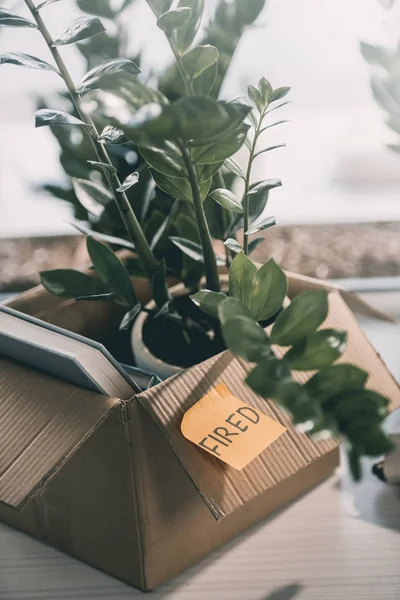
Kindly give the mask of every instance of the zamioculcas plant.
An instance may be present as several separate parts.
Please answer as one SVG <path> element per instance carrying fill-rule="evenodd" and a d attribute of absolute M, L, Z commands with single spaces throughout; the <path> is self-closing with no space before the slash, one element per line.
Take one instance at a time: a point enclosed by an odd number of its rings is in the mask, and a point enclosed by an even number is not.
<path fill-rule="evenodd" d="M 313 433 L 326 431 L 344 437 L 349 446 L 350 463 L 355 477 L 360 476 L 359 457 L 364 454 L 380 454 L 389 448 L 388 440 L 381 431 L 380 424 L 387 411 L 387 400 L 365 389 L 366 373 L 346 365 L 331 366 L 345 349 L 346 333 L 338 330 L 317 330 L 327 315 L 326 292 L 309 292 L 299 296 L 287 308 L 283 308 L 287 291 L 286 275 L 272 259 L 258 269 L 247 256 L 259 241 L 251 236 L 274 224 L 273 217 L 263 217 L 269 191 L 281 184 L 278 180 L 252 181 L 252 165 L 260 154 L 273 149 L 260 147 L 261 136 L 273 124 L 268 121 L 269 113 L 279 107 L 290 88 L 274 88 L 262 77 L 257 87 L 248 86 L 248 99 L 229 102 L 216 99 L 212 94 L 227 66 L 225 61 L 220 66 L 218 49 L 210 44 L 193 44 L 201 21 L 203 3 L 196 0 L 181 0 L 173 9 L 171 0 L 147 0 L 159 27 L 165 34 L 175 58 L 175 67 L 181 78 L 184 95 L 170 100 L 159 90 L 137 80 L 138 68 L 133 61 L 112 59 L 91 70 L 78 85 L 74 84 L 59 51 L 59 47 L 104 32 L 104 27 L 98 17 L 80 18 L 53 40 L 41 16 L 41 9 L 53 0 L 47 0 L 36 8 L 31 0 L 25 0 L 33 21 L 0 8 L 0 24 L 36 28 L 42 33 L 56 66 L 16 53 L 2 56 L 2 61 L 54 70 L 63 78 L 78 116 L 51 110 L 40 110 L 36 115 L 36 125 L 76 125 L 86 136 L 92 153 L 88 161 L 103 171 L 103 183 L 80 179 L 72 180 L 76 195 L 85 208 L 100 216 L 113 202 L 117 207 L 129 241 L 134 246 L 143 270 L 151 282 L 155 308 L 143 307 L 150 314 L 147 319 L 148 339 L 163 339 L 167 354 L 178 348 L 179 366 L 189 366 L 226 348 L 255 365 L 246 381 L 255 391 L 278 402 L 292 413 L 295 422 L 305 424 Z M 206 290 L 172 299 L 167 286 L 165 259 L 157 258 L 127 197 L 129 190 L 140 182 L 140 173 L 132 172 L 121 182 L 102 140 L 109 133 L 132 142 L 146 164 L 155 187 L 173 198 L 173 219 L 180 217 L 184 224 L 181 235 L 170 235 L 170 240 L 186 256 L 204 267 Z M 42 273 L 42 282 L 49 291 L 63 297 L 85 300 L 114 300 L 125 307 L 126 314 L 120 326 L 127 327 L 141 310 L 128 272 L 117 256 L 96 232 L 87 236 L 87 246 L 97 278 L 68 269 Z M 220 207 L 219 219 L 227 254 L 221 257 L 215 252 L 205 203 Z M 238 196 L 225 186 L 225 175 L 230 172 L 243 179 L 243 194 Z M 305 386 L 291 380 L 291 369 L 318 371 Z M 249 150 L 248 164 L 244 173 L 232 157 L 245 143 Z M 221 290 L 220 265 L 229 266 L 229 296 Z M 281 358 L 275 353 L 273 345 L 290 347 Z M 231 10 L 248 11 L 250 6 L 236 1 Z M 263 3 L 251 2 L 250 20 Z M 243 237 L 239 241 L 234 234 L 243 228 Z M 270 334 L 263 328 L 273 325 Z"/>
<path fill-rule="evenodd" d="M 272 259 L 259 268 L 242 252 L 233 260 L 229 274 L 229 295 L 208 290 L 200 290 L 192 298 L 204 312 L 219 319 L 223 337 L 227 347 L 237 356 L 255 364 L 245 381 L 254 391 L 265 398 L 272 399 L 291 414 L 292 420 L 301 430 L 318 437 L 335 436 L 342 438 L 346 445 L 351 473 L 357 481 L 361 476 L 361 460 L 362 455 L 379 456 L 390 450 L 394 446 L 381 429 L 381 424 L 387 415 L 389 401 L 380 394 L 365 388 L 368 377 L 368 373 L 350 364 L 333 364 L 343 354 L 347 343 L 346 331 L 320 328 L 328 315 L 328 303 L 327 292 L 323 290 L 314 290 L 301 293 L 286 307 L 281 310 L 287 291 L 287 280 L 285 274 Z M 292 370 L 316 372 L 305 385 L 293 381 Z M 279 312 L 273 324 L 267 331 L 264 326 Z"/>
<path fill-rule="evenodd" d="M 194 243 L 199 243 L 195 219 L 190 206 L 182 206 L 177 210 L 174 197 L 154 185 L 152 176 L 135 144 L 108 126 L 100 136 L 122 181 L 134 170 L 141 174 L 138 183 L 127 191 L 127 196 L 157 259 L 165 258 L 167 274 L 181 279 L 190 287 L 196 286 L 204 273 L 203 265 L 182 252 L 171 241 L 171 237 L 187 238 Z M 79 156 L 87 157 L 90 152 L 86 137 L 79 132 L 76 127 L 55 125 L 50 128 L 60 146 L 60 163 L 67 176 L 66 183 L 52 182 L 44 184 L 43 189 L 54 197 L 67 201 L 73 206 L 75 218 L 74 227 L 83 233 L 90 231 L 98 232 L 116 248 L 120 245 L 132 249 L 113 203 L 108 204 L 100 215 L 92 213 L 81 204 L 74 190 L 71 178 L 98 180 L 101 175 L 95 164 L 79 160 Z M 235 52 L 242 36 L 247 33 L 265 5 L 265 0 L 252 1 L 251 10 L 243 10 L 243 0 L 219 0 L 212 18 L 198 33 L 201 37 L 200 46 L 213 46 L 217 51 L 217 59 L 210 67 L 206 78 L 211 81 L 207 93 L 210 97 L 217 98 Z M 87 63 L 87 71 L 96 67 L 103 61 L 129 58 L 140 67 L 141 59 L 140 50 L 130 57 L 128 50 L 127 38 L 135 40 L 136 29 L 140 27 L 140 20 L 130 18 L 127 10 L 136 0 L 121 3 L 117 6 L 108 0 L 76 0 L 77 6 L 84 13 L 112 21 L 114 33 L 106 32 L 75 44 Z M 204 205 L 212 237 L 222 241 L 235 234 L 237 226 L 230 233 L 227 228 L 231 224 L 225 210 L 210 198 L 206 198 Z M 175 62 L 167 71 L 159 75 L 152 71 L 151 75 L 152 81 L 169 101 L 175 100 L 185 95 L 185 88 Z M 226 168 L 224 172 L 224 184 L 230 191 L 237 183 L 238 175 Z M 143 270 L 138 261 L 130 260 L 125 263 L 131 275 L 143 275 Z M 68 98 L 68 93 L 63 93 L 59 104 L 74 116 L 78 116 Z M 201 15 L 204 2 L 198 0 L 191 8 Z M 148 76 L 138 72 L 138 80 L 145 82 Z M 40 99 L 39 108 L 47 108 L 46 99 Z M 221 187 L 221 182 L 216 180 L 212 186 Z M 253 202 L 255 213 L 257 203 Z"/>

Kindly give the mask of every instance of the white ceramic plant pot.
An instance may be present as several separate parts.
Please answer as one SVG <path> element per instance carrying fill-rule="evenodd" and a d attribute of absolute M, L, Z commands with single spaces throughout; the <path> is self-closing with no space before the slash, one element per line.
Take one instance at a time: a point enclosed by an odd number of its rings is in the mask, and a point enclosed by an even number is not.
<path fill-rule="evenodd" d="M 152 372 L 162 379 L 166 379 L 180 372 L 184 368 L 177 365 L 170 364 L 157 357 L 149 350 L 144 341 L 143 336 L 143 327 L 148 314 L 142 311 L 136 319 L 132 328 L 131 337 L 131 344 L 133 353 L 137 367 Z M 171 297 L 175 297 L 187 293 L 186 287 L 182 283 L 170 288 Z M 222 290 L 227 290 L 229 282 L 228 275 L 222 275 L 220 276 Z M 149 309 L 154 309 L 156 304 L 152 301 L 145 306 Z M 202 288 L 206 283 L 202 282 Z"/>

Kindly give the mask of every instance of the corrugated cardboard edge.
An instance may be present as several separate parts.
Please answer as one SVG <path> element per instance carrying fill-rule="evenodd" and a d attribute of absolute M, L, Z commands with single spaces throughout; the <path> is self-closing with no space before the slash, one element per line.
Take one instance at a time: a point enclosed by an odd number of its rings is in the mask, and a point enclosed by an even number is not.
<path fill-rule="evenodd" d="M 3 421 L 4 433 L 0 441 L 0 446 L 4 451 L 9 449 L 10 455 L 3 454 L 3 464 L 0 480 L 0 498 L 2 502 L 18 510 L 22 509 L 63 466 L 111 413 L 123 405 L 122 401 L 116 398 L 112 398 L 84 390 L 41 373 L 34 371 L 0 356 L 2 388 L 4 394 L 3 403 L 5 410 Z M 36 402 L 43 398 L 43 386 L 47 391 L 46 402 L 42 402 L 43 411 L 35 410 Z M 24 411 L 24 418 L 21 422 L 22 416 L 20 411 Z"/>
<path fill-rule="evenodd" d="M 127 402 L 122 413 L 122 422 L 124 436 L 129 448 L 128 457 L 129 472 L 126 474 L 129 480 L 129 490 L 131 501 L 131 507 L 132 511 L 140 565 L 140 572 L 139 574 L 141 590 L 147 591 L 146 554 L 145 542 L 146 538 L 144 529 L 145 525 L 142 517 L 143 511 L 143 501 L 144 495 L 142 489 L 140 471 L 143 465 L 137 465 L 137 457 L 134 450 L 136 446 L 134 437 L 141 437 L 136 435 L 137 420 L 135 417 L 138 403 L 135 395 L 131 400 Z"/>
<path fill-rule="evenodd" d="M 361 315 L 393 323 L 397 322 L 393 317 L 375 308 L 363 299 L 358 294 L 343 289 L 327 281 L 317 279 L 299 274 L 285 271 L 289 281 L 289 295 L 292 296 L 307 290 L 314 289 L 324 289 L 328 291 L 337 291 L 350 309 L 354 312 Z"/>

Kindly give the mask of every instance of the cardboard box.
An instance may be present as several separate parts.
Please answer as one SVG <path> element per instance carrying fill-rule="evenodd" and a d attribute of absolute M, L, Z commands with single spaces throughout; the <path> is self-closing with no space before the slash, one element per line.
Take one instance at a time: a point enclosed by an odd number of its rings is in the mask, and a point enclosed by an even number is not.
<path fill-rule="evenodd" d="M 0 358 L 0 520 L 126 582 L 144 590 L 154 589 L 242 531 L 311 488 L 330 475 L 338 464 L 338 443 L 334 440 L 314 442 L 294 430 L 288 417 L 272 402 L 261 399 L 245 385 L 244 380 L 248 365 L 225 352 L 126 401 L 98 395 Z M 180 432 L 182 414 L 218 383 L 225 383 L 236 396 L 283 424 L 288 430 L 242 471 L 237 471 L 187 441 Z M 358 365 L 370 373 L 369 386 L 391 398 L 394 407 L 400 406 L 400 390 L 359 327 L 349 307 L 384 318 L 354 295 L 330 288 L 327 326 L 345 328 L 349 334 L 348 348 L 342 359 Z M 82 333 L 107 331 L 114 318 L 110 305 L 77 304 L 56 299 L 39 288 L 9 303 L 13 307 Z M 317 280 L 289 274 L 291 296 L 311 287 L 327 287 Z M 303 373 L 297 379 L 303 380 L 308 376 Z"/>

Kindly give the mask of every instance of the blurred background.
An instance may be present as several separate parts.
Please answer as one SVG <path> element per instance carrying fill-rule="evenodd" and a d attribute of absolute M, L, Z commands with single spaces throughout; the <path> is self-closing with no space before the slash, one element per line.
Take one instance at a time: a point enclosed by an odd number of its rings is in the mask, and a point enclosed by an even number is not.
<path fill-rule="evenodd" d="M 387 144 L 398 144 L 398 135 L 384 123 L 388 116 L 377 103 L 371 91 L 371 75 L 383 65 L 370 66 L 361 54 L 360 41 L 396 49 L 400 12 L 392 0 L 269 0 L 258 22 L 242 38 L 222 91 L 223 98 L 232 98 L 244 93 L 248 83 L 254 84 L 264 75 L 274 86 L 292 86 L 291 103 L 279 112 L 279 119 L 290 119 L 289 123 L 270 130 L 270 144 L 285 142 L 287 146 L 258 159 L 255 179 L 270 177 L 282 179 L 283 187 L 271 194 L 268 213 L 276 216 L 278 226 L 266 231 L 267 243 L 260 247 L 258 257 L 273 255 L 288 269 L 323 278 L 340 278 L 400 276 L 400 155 L 388 149 Z M 55 198 L 41 188 L 45 182 L 63 187 L 67 179 L 59 161 L 60 146 L 48 128 L 34 129 L 34 114 L 41 97 L 50 105 L 63 86 L 54 73 L 0 65 L 0 290 L 22 289 L 36 283 L 39 269 L 57 266 L 79 265 L 84 261 L 77 233 L 68 222 L 72 215 L 70 203 Z M 130 57 L 141 51 L 141 67 L 144 72 L 163 72 L 171 59 L 170 52 L 145 1 L 135 0 L 124 15 Z M 50 59 L 39 34 L 33 29 L 0 28 L 0 52 L 18 51 Z M 74 0 L 63 0 L 45 8 L 42 14 L 55 37 L 80 12 Z M 76 82 L 85 72 L 86 62 L 75 45 L 61 49 Z M 23 3 L 18 0 L 2 0 L 2 6 L 28 16 Z M 207 10 L 211 15 L 218 0 L 206 0 Z M 116 24 L 104 21 L 112 33 Z M 400 112 L 400 103 L 391 109 Z"/>

